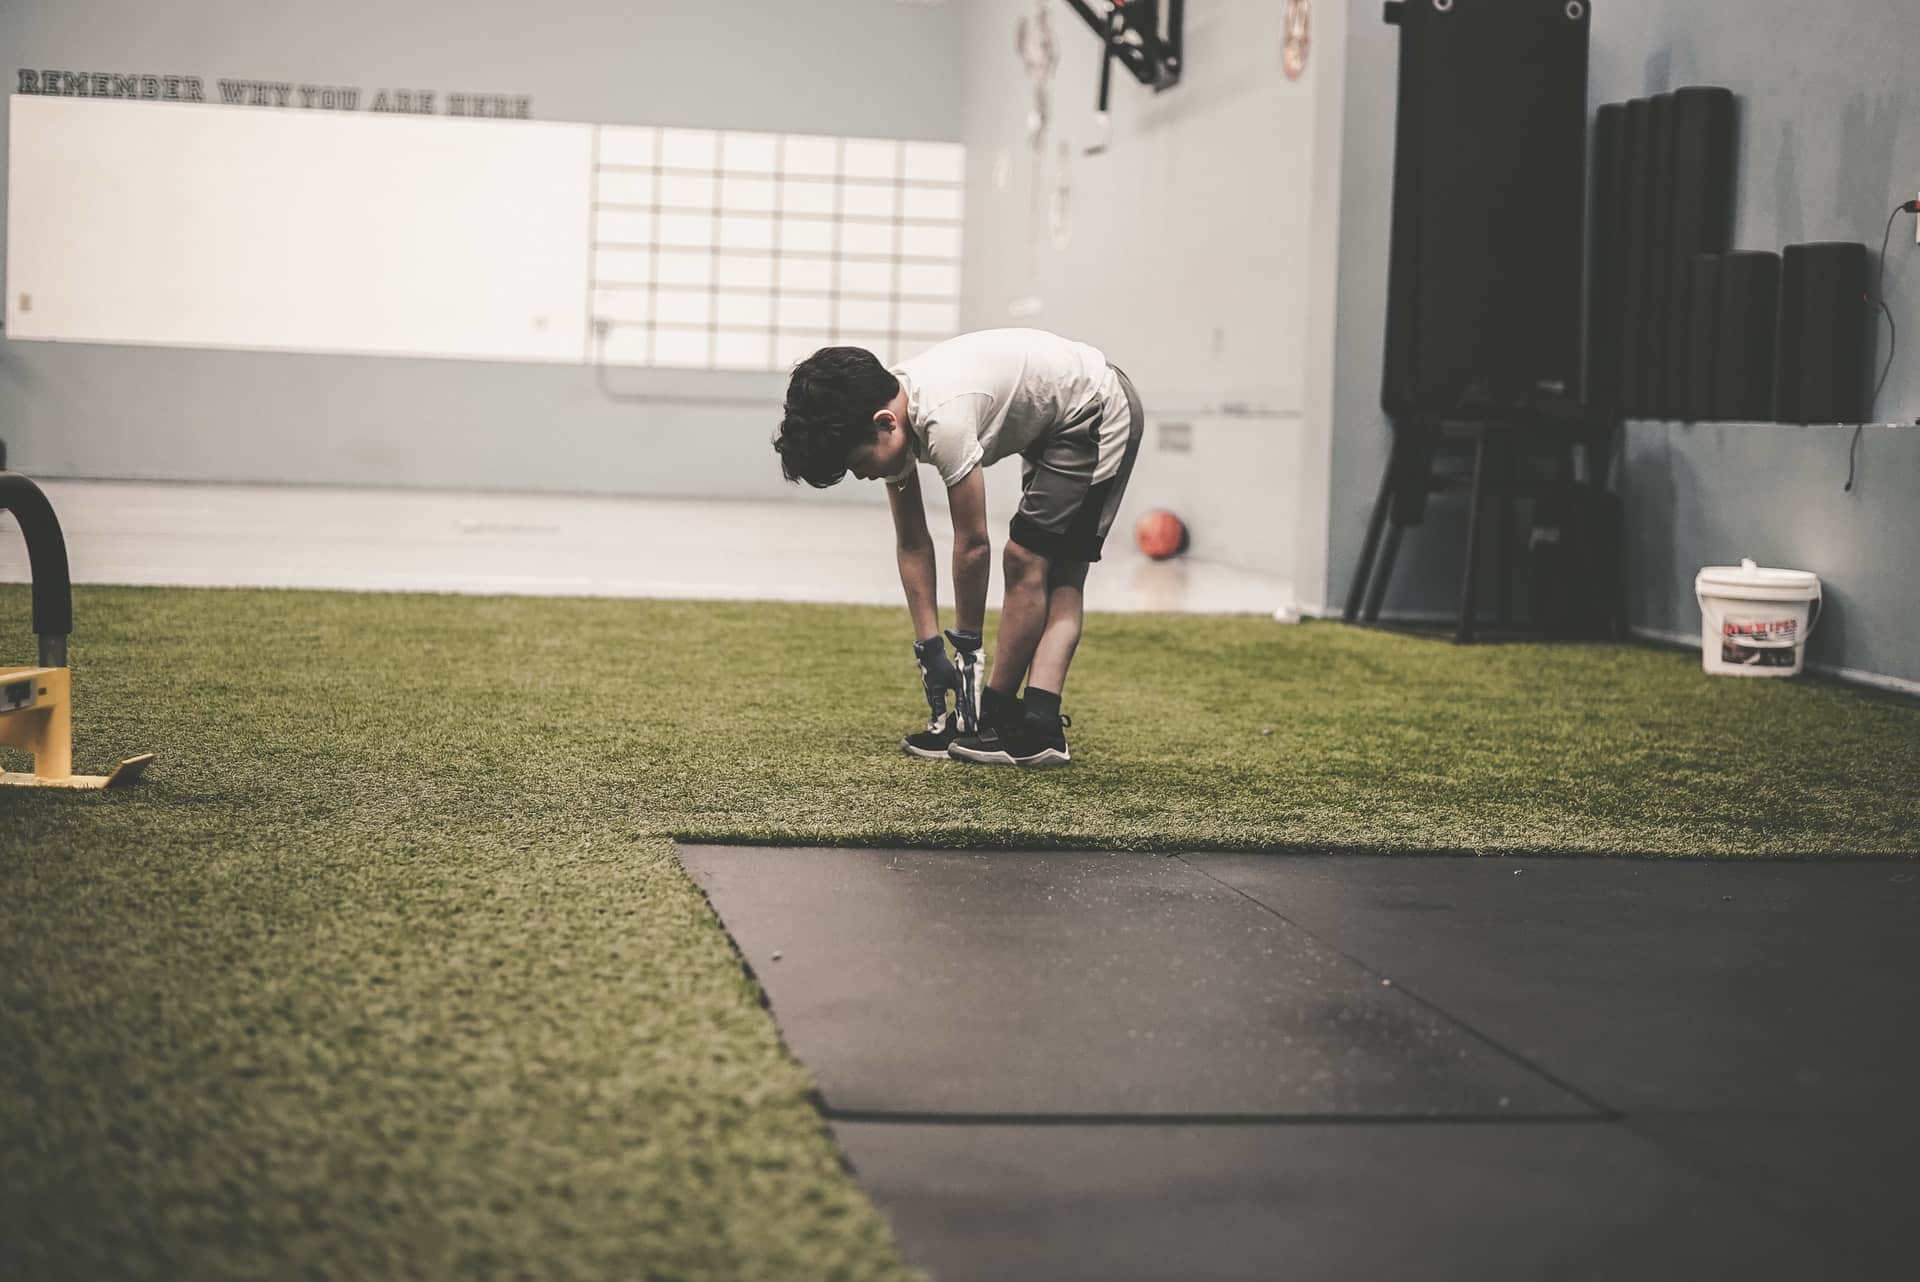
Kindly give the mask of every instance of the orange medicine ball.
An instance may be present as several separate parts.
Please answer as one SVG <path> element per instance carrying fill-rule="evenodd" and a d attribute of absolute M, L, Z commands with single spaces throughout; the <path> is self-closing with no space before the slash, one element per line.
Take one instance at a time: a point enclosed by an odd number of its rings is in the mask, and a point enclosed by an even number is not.
<path fill-rule="evenodd" d="M 1142 553 L 1154 560 L 1165 560 L 1185 550 L 1188 543 L 1188 532 L 1183 522 L 1171 512 L 1155 508 L 1143 514 L 1136 525 L 1135 532 L 1137 545 Z"/>

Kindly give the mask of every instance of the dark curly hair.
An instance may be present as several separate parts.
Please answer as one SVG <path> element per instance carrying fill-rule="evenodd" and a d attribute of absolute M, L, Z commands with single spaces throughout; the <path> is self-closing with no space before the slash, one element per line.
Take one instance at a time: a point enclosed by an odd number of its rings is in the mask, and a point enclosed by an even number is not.
<path fill-rule="evenodd" d="M 873 437 L 874 415 L 897 395 L 900 381 L 869 351 L 859 347 L 824 347 L 796 365 L 791 376 L 784 405 L 784 417 L 773 443 L 788 481 L 804 481 L 818 488 L 830 487 L 845 478 L 850 452 Z"/>

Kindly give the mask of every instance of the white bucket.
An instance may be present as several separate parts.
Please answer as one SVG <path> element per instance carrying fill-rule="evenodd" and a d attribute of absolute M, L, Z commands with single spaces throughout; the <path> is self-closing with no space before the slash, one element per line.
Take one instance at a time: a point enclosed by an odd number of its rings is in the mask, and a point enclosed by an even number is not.
<path fill-rule="evenodd" d="M 1701 609 L 1703 669 L 1711 674 L 1759 677 L 1788 677 L 1802 672 L 1805 644 L 1819 616 L 1823 592 L 1818 575 L 1807 571 L 1758 567 L 1751 559 L 1744 559 L 1739 567 L 1704 567 L 1696 576 L 1696 596 Z"/>

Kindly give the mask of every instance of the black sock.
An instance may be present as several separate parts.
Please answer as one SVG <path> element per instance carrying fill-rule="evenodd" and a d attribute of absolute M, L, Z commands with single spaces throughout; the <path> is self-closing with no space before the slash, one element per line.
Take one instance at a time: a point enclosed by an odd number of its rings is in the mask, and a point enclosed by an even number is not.
<path fill-rule="evenodd" d="M 1023 715 L 1021 701 L 1017 695 L 1004 694 L 987 685 L 982 689 L 980 715 L 982 724 L 986 726 L 1004 726 L 1014 724 Z"/>
<path fill-rule="evenodd" d="M 1051 723 L 1059 721 L 1061 697 L 1059 693 L 1036 688 L 1029 685 L 1025 691 L 1024 700 L 1027 715 L 1029 719 Z"/>

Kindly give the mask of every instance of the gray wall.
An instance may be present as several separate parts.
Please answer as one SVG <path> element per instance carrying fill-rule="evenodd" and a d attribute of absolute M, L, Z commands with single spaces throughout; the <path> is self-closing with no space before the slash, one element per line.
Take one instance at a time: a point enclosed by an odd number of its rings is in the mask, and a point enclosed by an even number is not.
<path fill-rule="evenodd" d="M 1103 156 L 1086 157 L 1098 84 L 1101 42 L 1061 0 L 1050 0 L 1061 60 L 1053 81 L 1051 130 L 1039 176 L 1037 249 L 1032 241 L 1035 173 L 1024 132 L 1030 92 L 1013 37 L 1017 19 L 1032 12 L 1032 0 L 967 0 L 964 56 L 968 251 L 962 318 L 964 328 L 1031 324 L 1093 343 L 1133 376 L 1151 424 L 1121 521 L 1149 506 L 1168 506 L 1188 519 L 1194 556 L 1288 577 L 1292 573 L 1307 321 L 1308 229 L 1313 192 L 1308 174 L 1318 77 L 1288 81 L 1279 59 L 1283 6 L 1266 0 L 1212 0 L 1187 5 L 1184 79 L 1159 96 L 1116 67 L 1111 97 L 1111 146 Z M 1069 143 L 1072 238 L 1062 247 L 1051 240 L 1048 210 L 1057 182 L 1059 142 Z M 1159 427 L 1168 421 L 1189 425 L 1190 452 L 1162 450 Z M 1011 314 L 1008 305 L 1027 296 L 1043 299 L 1045 309 L 1028 318 Z"/>
<path fill-rule="evenodd" d="M 658 398 L 630 404 L 605 399 L 584 367 L 287 355 L 10 341 L 0 347 L 0 428 L 12 466 L 44 476 L 202 479 L 744 496 L 788 494 L 769 444 L 785 382 L 780 376 L 615 369 L 608 376 L 618 392 Z M 508 5 L 439 0 L 289 6 L 194 0 L 162 6 L 99 0 L 8 0 L 0 6 L 0 42 L 10 89 L 18 67 L 193 75 L 245 79 L 531 95 L 535 119 L 894 136 L 953 142 L 961 137 L 960 4 L 928 6 L 889 0 L 699 0 L 570 0 Z M 841 486 L 834 498 L 873 502 L 874 496 Z"/>
<path fill-rule="evenodd" d="M 1774 249 L 1797 240 L 1856 239 L 1877 250 L 1891 209 L 1920 187 L 1920 92 L 1912 77 L 1911 52 L 1920 46 L 1920 9 L 1907 0 L 1856 0 L 1812 7 L 1796 0 L 1595 0 L 1591 75 L 1594 105 L 1690 84 L 1719 84 L 1735 90 L 1743 105 L 1736 197 L 1736 247 Z M 1809 657 L 1818 665 L 1920 682 L 1920 598 L 1909 571 L 1920 551 L 1920 505 L 1912 500 L 1920 466 L 1920 429 L 1867 429 L 1859 446 L 1863 483 L 1843 494 L 1850 429 L 1636 423 L 1628 425 L 1619 480 L 1628 507 L 1630 622 L 1648 635 L 1698 637 L 1692 582 L 1697 568 L 1747 557 L 1820 572 L 1833 607 L 1814 637 Z M 1334 351 L 1328 530 L 1322 602 L 1339 606 L 1355 563 L 1390 438 L 1378 405 L 1389 226 L 1397 38 L 1371 0 L 1350 5 L 1344 105 L 1337 339 Z M 1405 615 L 1446 613 L 1456 591 L 1463 514 L 1457 504 L 1436 508 L 1426 529 L 1408 539 L 1387 609 Z M 1911 217 L 1901 218 L 1888 256 L 1887 299 L 1910 335 L 1920 288 Z M 1920 410 L 1920 363 L 1909 346 L 1894 366 L 1875 417 L 1911 423 Z"/>

